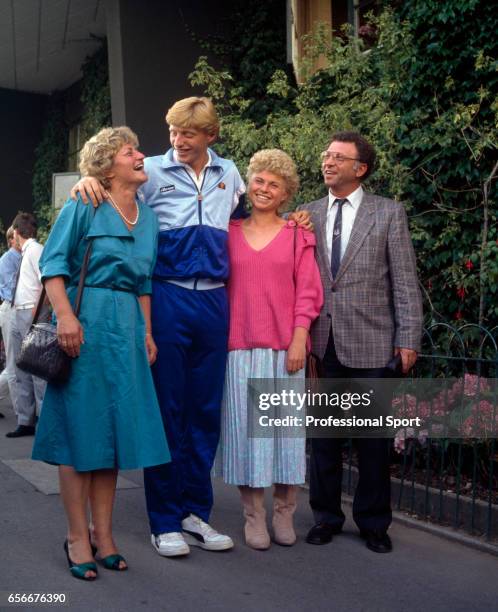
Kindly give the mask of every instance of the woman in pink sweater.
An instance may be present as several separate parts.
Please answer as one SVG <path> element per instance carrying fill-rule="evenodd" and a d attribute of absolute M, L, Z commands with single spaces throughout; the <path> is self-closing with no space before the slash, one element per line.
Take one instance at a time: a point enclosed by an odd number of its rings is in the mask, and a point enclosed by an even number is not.
<path fill-rule="evenodd" d="M 293 545 L 296 539 L 293 522 L 298 486 L 305 481 L 305 427 L 294 427 L 291 433 L 281 431 L 280 427 L 267 428 L 262 437 L 252 437 L 248 429 L 248 419 L 259 418 L 248 404 L 248 378 L 278 379 L 280 389 L 304 387 L 304 371 L 306 352 L 309 347 L 309 328 L 323 304 L 323 290 L 314 254 L 315 236 L 283 218 L 278 214 L 296 193 L 299 182 L 294 162 L 282 150 L 261 150 L 253 156 L 248 167 L 248 197 L 253 207 L 249 218 L 231 222 L 229 233 L 230 279 L 228 285 L 230 313 L 229 349 L 225 389 L 222 411 L 222 431 L 220 448 L 221 470 L 225 482 L 239 486 L 244 509 L 246 544 L 253 548 L 266 550 L 270 545 L 270 538 L 266 524 L 264 504 L 264 488 L 273 485 L 273 540 L 281 545 Z M 260 429 L 254 436 L 262 435 Z"/>

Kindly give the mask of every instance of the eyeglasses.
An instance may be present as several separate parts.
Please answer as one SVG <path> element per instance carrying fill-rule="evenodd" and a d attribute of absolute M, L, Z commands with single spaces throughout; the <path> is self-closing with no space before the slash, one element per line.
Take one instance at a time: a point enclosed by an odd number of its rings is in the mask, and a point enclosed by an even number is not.
<path fill-rule="evenodd" d="M 327 161 L 333 161 L 339 165 L 343 164 L 346 160 L 357 161 L 362 161 L 359 159 L 345 156 L 339 153 L 332 152 L 328 151 L 323 151 L 321 155 L 322 162 Z"/>

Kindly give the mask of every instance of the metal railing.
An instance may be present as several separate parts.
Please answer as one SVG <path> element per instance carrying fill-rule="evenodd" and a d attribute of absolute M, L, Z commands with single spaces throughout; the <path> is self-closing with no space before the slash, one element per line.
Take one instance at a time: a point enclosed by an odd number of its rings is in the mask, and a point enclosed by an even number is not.
<path fill-rule="evenodd" d="M 460 529 L 476 536 L 481 536 L 490 541 L 498 538 L 498 447 L 496 438 L 478 439 L 474 438 L 438 439 L 427 437 L 422 443 L 416 439 L 406 439 L 403 443 L 404 448 L 392 451 L 391 472 L 392 476 L 393 508 L 407 512 L 417 517 Z M 478 325 L 468 324 L 457 328 L 445 323 L 435 323 L 424 330 L 422 352 L 413 373 L 413 377 L 450 378 L 463 379 L 462 384 L 472 383 L 476 405 L 480 407 L 480 390 L 486 386 L 486 379 L 498 378 L 498 328 L 487 329 Z M 349 468 L 346 474 L 346 491 L 351 494 L 358 475 L 354 466 L 353 444 L 349 442 Z"/>

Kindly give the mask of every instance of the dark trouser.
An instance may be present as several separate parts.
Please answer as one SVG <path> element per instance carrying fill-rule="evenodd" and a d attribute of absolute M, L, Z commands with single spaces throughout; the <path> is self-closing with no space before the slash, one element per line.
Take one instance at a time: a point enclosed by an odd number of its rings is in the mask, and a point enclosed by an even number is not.
<path fill-rule="evenodd" d="M 192 513 L 207 522 L 213 502 L 213 495 L 210 475 L 220 434 L 220 411 L 226 363 L 228 323 L 228 307 L 225 287 L 201 291 L 182 288 L 167 282 L 154 282 L 152 298 L 152 324 L 155 341 L 158 347 L 158 356 L 152 370 L 171 456 L 171 463 L 144 469 L 144 478 L 146 499 L 151 531 L 155 535 L 167 532 L 181 532 L 181 520 Z"/>
<path fill-rule="evenodd" d="M 359 480 L 355 493 L 353 505 L 353 518 L 360 530 L 387 530 L 391 522 L 392 516 L 390 504 L 389 439 L 359 438 L 354 441 L 358 451 Z M 342 479 L 342 453 L 343 439 L 313 438 L 311 442 L 310 485 L 310 503 L 316 522 L 326 522 L 340 529 L 344 523 L 345 517 L 341 507 Z M 331 332 L 322 365 L 322 377 L 327 378 L 385 378 L 385 368 L 360 369 L 343 366 L 337 357 Z"/>

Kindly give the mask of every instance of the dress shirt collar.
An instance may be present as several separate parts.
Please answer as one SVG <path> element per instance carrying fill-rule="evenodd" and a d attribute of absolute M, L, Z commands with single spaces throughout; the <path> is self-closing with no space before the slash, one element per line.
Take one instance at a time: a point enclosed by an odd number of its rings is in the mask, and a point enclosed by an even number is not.
<path fill-rule="evenodd" d="M 33 242 L 35 242 L 35 239 L 34 238 L 30 238 L 26 240 L 21 249 L 22 254 L 24 255 L 25 252 L 29 245 L 30 244 Z"/>
<path fill-rule="evenodd" d="M 330 212 L 334 203 L 336 199 L 347 199 L 352 208 L 356 212 L 360 205 L 363 197 L 363 189 L 361 185 L 359 187 L 347 196 L 347 198 L 339 198 L 335 195 L 329 190 L 328 199 L 328 211 Z"/>

